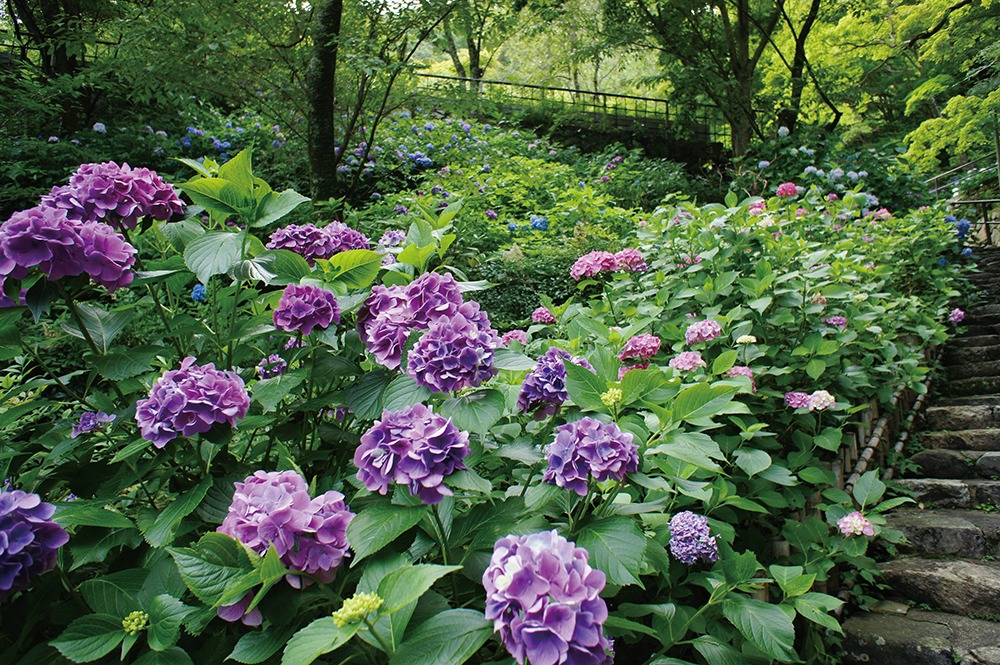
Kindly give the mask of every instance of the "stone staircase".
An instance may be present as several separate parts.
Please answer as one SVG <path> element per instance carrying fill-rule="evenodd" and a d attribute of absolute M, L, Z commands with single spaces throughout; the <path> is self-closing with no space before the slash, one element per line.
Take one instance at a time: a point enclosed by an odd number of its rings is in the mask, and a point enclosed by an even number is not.
<path fill-rule="evenodd" d="M 900 547 L 900 557 L 880 564 L 888 596 L 869 612 L 855 614 L 846 620 L 843 665 L 1000 665 L 1000 249 L 983 248 L 976 254 L 981 272 L 971 278 L 981 293 L 980 304 L 971 310 L 964 323 L 968 331 L 948 344 L 942 359 L 945 374 L 937 384 L 938 396 L 924 414 L 922 430 L 915 432 L 908 464 L 897 484 L 913 492 L 918 504 L 889 514 L 889 525 L 906 533 L 908 543 Z"/>

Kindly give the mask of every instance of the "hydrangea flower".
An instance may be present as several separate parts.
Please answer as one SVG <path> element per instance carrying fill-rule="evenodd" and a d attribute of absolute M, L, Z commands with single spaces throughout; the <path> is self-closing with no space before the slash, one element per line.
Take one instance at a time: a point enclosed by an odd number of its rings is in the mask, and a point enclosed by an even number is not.
<path fill-rule="evenodd" d="M 756 387 L 753 372 L 751 368 L 747 366 L 734 366 L 725 373 L 725 377 L 730 378 L 738 376 L 744 376 L 749 378 L 751 383 L 751 391 L 756 393 Z"/>
<path fill-rule="evenodd" d="M 509 535 L 497 541 L 488 567 L 482 578 L 486 593 L 486 618 L 492 621 L 505 646 L 516 662 L 534 665 L 609 665 L 614 661 L 608 654 L 613 645 L 603 634 L 603 625 L 608 616 L 607 604 L 599 595 L 607 582 L 604 573 L 589 566 L 589 553 L 553 531 L 522 536 Z"/>
<path fill-rule="evenodd" d="M 649 368 L 649 362 L 642 362 L 637 364 L 626 366 L 620 366 L 618 374 L 618 380 L 621 381 L 628 372 L 632 370 L 641 370 Z"/>
<path fill-rule="evenodd" d="M 134 276 L 131 269 L 135 262 L 136 249 L 111 227 L 106 224 L 98 222 L 88 222 L 83 224 L 80 230 L 81 243 L 78 248 L 81 253 L 81 267 L 95 282 L 104 286 L 110 293 L 120 287 L 128 286 L 133 280 Z"/>
<path fill-rule="evenodd" d="M 628 272 L 642 272 L 648 270 L 648 265 L 644 256 L 638 249 L 632 248 L 627 248 L 618 252 L 614 255 L 619 269 Z"/>
<path fill-rule="evenodd" d="M 776 191 L 777 196 L 782 197 L 792 197 L 798 195 L 798 188 L 793 182 L 787 182 L 779 185 Z"/>
<path fill-rule="evenodd" d="M 956 325 L 960 323 L 965 319 L 966 315 L 964 311 L 959 308 L 954 308 L 949 315 L 949 320 L 951 323 Z"/>
<path fill-rule="evenodd" d="M 840 328 L 842 329 L 847 327 L 848 321 L 846 317 L 839 315 L 822 319 L 822 322 L 834 327 Z"/>
<path fill-rule="evenodd" d="M 262 380 L 276 377 L 285 373 L 287 369 L 287 362 L 279 355 L 275 354 L 271 354 L 259 362 L 256 367 L 258 377 Z"/>
<path fill-rule="evenodd" d="M 68 218 L 84 222 L 103 221 L 118 228 L 134 229 L 141 218 L 149 216 L 162 222 L 183 211 L 183 204 L 170 185 L 164 182 L 157 173 L 145 168 L 132 168 L 127 163 L 120 165 L 112 162 L 82 164 L 70 178 L 68 185 L 53 188 L 50 193 L 42 197 L 42 204 L 65 210 Z"/>
<path fill-rule="evenodd" d="M 626 474 L 638 470 L 638 447 L 633 442 L 632 434 L 623 432 L 613 423 L 604 423 L 594 418 L 586 417 L 557 427 L 555 439 L 547 448 L 546 455 L 548 466 L 543 476 L 545 481 L 573 491 L 582 496 L 587 495 L 589 475 L 599 482 L 611 479 L 622 480 Z"/>
<path fill-rule="evenodd" d="M 248 591 L 240 600 L 233 604 L 225 606 L 221 606 L 217 608 L 217 616 L 222 619 L 230 623 L 238 621 L 248 627 L 256 627 L 261 625 L 263 621 L 263 616 L 259 606 L 249 611 L 248 610 L 255 595 L 254 591 Z"/>
<path fill-rule="evenodd" d="M 753 344 L 757 342 L 757 338 L 752 335 L 742 335 L 736 339 L 738 345 L 746 345 Z"/>
<path fill-rule="evenodd" d="M 398 229 L 392 229 L 386 231 L 380 239 L 378 244 L 384 247 L 393 247 L 400 246 L 406 239 L 406 232 Z"/>
<path fill-rule="evenodd" d="M 411 494 L 428 504 L 437 504 L 446 496 L 452 495 L 452 491 L 444 484 L 444 480 L 457 470 L 465 469 L 464 459 L 469 452 L 468 433 L 458 429 L 450 419 L 434 413 L 431 407 L 420 403 L 396 412 L 384 411 L 381 419 L 362 435 L 361 442 L 354 455 L 354 463 L 358 470 L 357 476 L 369 490 L 385 495 L 390 481 L 407 486 Z"/>
<path fill-rule="evenodd" d="M 711 319 L 695 322 L 688 327 L 685 333 L 685 340 L 688 345 L 700 342 L 707 342 L 713 340 L 721 335 L 721 325 L 717 322 Z"/>
<path fill-rule="evenodd" d="M 18 490 L 10 490 L 5 486 L 0 492 L 0 602 L 15 592 L 26 590 L 37 576 L 56 566 L 57 549 L 69 541 L 68 533 L 58 524 L 50 519 L 56 509 L 53 505 L 42 501 L 39 495 Z"/>
<path fill-rule="evenodd" d="M 113 422 L 117 416 L 107 414 L 102 411 L 92 412 L 87 411 L 80 416 L 78 423 L 73 426 L 71 437 L 76 438 L 83 434 L 99 428 L 103 425 Z"/>
<path fill-rule="evenodd" d="M 338 221 L 334 221 L 322 228 L 313 224 L 293 225 L 278 229 L 272 233 L 266 247 L 270 249 L 285 249 L 300 254 L 312 266 L 316 259 L 328 259 L 338 253 L 354 249 L 370 249 L 370 240 L 358 231 Z"/>
<path fill-rule="evenodd" d="M 462 305 L 453 316 L 435 318 L 408 355 L 407 373 L 419 384 L 435 392 L 449 392 L 479 386 L 499 372 L 494 366 L 494 350 L 500 343 L 499 337 L 491 327 L 488 318 L 474 301 Z"/>
<path fill-rule="evenodd" d="M 206 288 L 204 284 L 199 283 L 194 286 L 192 290 L 191 297 L 193 301 L 198 302 L 204 302 L 206 298 Z"/>
<path fill-rule="evenodd" d="M 533 323 L 542 324 L 552 324 L 556 323 L 556 318 L 549 309 L 541 305 L 532 312 L 531 319 Z"/>
<path fill-rule="evenodd" d="M 812 393 L 809 397 L 808 407 L 810 411 L 818 411 L 825 410 L 834 406 L 836 402 L 835 398 L 828 392 L 824 390 L 819 390 Z"/>
<path fill-rule="evenodd" d="M 217 370 L 212 362 L 203 366 L 195 365 L 195 358 L 190 356 L 182 361 L 179 369 L 166 371 L 151 388 L 148 398 L 137 401 L 135 415 L 142 437 L 152 442 L 158 449 L 179 435 L 187 437 L 208 431 L 217 423 L 227 422 L 233 426 L 246 415 L 250 402 L 243 380 L 234 372 Z"/>
<path fill-rule="evenodd" d="M 619 354 L 619 359 L 623 361 L 627 359 L 641 359 L 650 358 L 654 356 L 660 351 L 661 341 L 656 335 L 641 334 L 632 337 L 628 340 Z"/>
<path fill-rule="evenodd" d="M 92 130 L 97 133 L 103 134 L 107 134 L 107 129 L 105 123 L 97 122 L 92 126 Z"/>
<path fill-rule="evenodd" d="M 784 394 L 784 401 L 787 406 L 798 409 L 799 408 L 808 408 L 809 406 L 810 394 L 802 392 L 791 391 Z"/>
<path fill-rule="evenodd" d="M 345 506 L 343 494 L 332 490 L 311 500 L 305 480 L 296 471 L 268 472 L 259 470 L 240 483 L 234 483 L 236 489 L 226 517 L 217 531 L 231 536 L 262 556 L 273 545 L 283 564 L 292 571 L 307 573 L 325 583 L 332 581 L 337 569 L 348 554 L 347 527 L 355 515 Z M 285 579 L 294 588 L 301 588 L 304 580 L 299 575 L 288 574 Z"/>
<path fill-rule="evenodd" d="M 669 528 L 671 535 L 669 546 L 672 555 L 683 563 L 690 565 L 701 561 L 712 563 L 718 560 L 718 547 L 715 536 L 711 536 L 707 518 L 696 514 L 690 511 L 684 511 L 674 515 L 669 522 Z"/>
<path fill-rule="evenodd" d="M 528 339 L 526 331 L 516 329 L 504 333 L 501 337 L 501 344 L 506 347 L 509 347 L 511 342 L 516 340 L 523 345 L 527 344 Z"/>
<path fill-rule="evenodd" d="M 323 329 L 340 322 L 340 309 L 334 294 L 327 290 L 310 285 L 289 284 L 285 289 L 273 314 L 273 322 L 277 328 L 290 332 L 299 332 L 303 335 L 309 335 L 316 326 Z"/>
<path fill-rule="evenodd" d="M 846 537 L 866 535 L 864 536 L 874 536 L 874 525 L 857 510 L 837 520 L 837 526 L 841 533 Z"/>
<path fill-rule="evenodd" d="M 586 277 L 592 277 L 602 272 L 615 271 L 619 269 L 618 261 L 612 253 L 605 251 L 593 251 L 578 258 L 571 268 L 570 273 L 573 279 L 578 281 Z"/>
<path fill-rule="evenodd" d="M 680 353 L 669 361 L 668 365 L 675 369 L 683 371 L 692 371 L 698 368 L 707 366 L 700 353 L 696 352 L 690 352 L 686 351 Z"/>
<path fill-rule="evenodd" d="M 552 413 L 555 409 L 569 398 L 566 386 L 567 373 L 564 362 L 568 361 L 581 366 L 593 372 L 593 368 L 586 359 L 573 356 L 562 348 L 551 347 L 539 359 L 535 367 L 523 380 L 517 404 L 518 408 L 527 413 L 539 406 L 545 405 L 544 413 Z"/>

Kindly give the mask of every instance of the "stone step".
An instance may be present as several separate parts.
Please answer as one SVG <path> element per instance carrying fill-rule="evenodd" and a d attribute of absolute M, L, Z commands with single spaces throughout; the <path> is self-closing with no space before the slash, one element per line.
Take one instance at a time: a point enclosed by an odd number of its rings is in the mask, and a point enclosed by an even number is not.
<path fill-rule="evenodd" d="M 995 346 L 1000 345 L 1000 335 L 993 334 L 991 335 L 966 335 L 955 338 L 951 344 L 951 348 L 960 349 L 988 346 Z"/>
<path fill-rule="evenodd" d="M 888 525 L 903 532 L 909 541 L 899 546 L 901 551 L 908 554 L 929 555 L 947 555 L 978 559 L 988 555 L 993 556 L 1000 554 L 1000 514 L 969 510 L 953 510 L 945 509 L 923 510 L 912 508 L 903 508 L 887 514 Z"/>
<path fill-rule="evenodd" d="M 1000 377 L 986 378 L 988 377 L 975 377 L 966 379 L 957 379 L 948 381 L 940 386 L 941 393 L 946 396 L 968 396 L 992 394 L 1000 391 Z"/>
<path fill-rule="evenodd" d="M 935 401 L 934 406 L 965 406 L 994 405 L 1000 407 L 1000 395 L 977 395 L 975 396 L 959 397 L 939 399 Z"/>
<path fill-rule="evenodd" d="M 978 336 L 995 335 L 1000 333 L 1000 325 L 975 323 L 964 321 L 960 325 L 965 328 L 966 334 L 973 336 Z"/>
<path fill-rule="evenodd" d="M 932 478 L 906 478 L 895 481 L 898 487 L 910 493 L 920 506 L 939 508 L 973 508 L 985 506 L 1000 506 L 1000 481 L 986 480 L 946 479 Z"/>
<path fill-rule="evenodd" d="M 947 559 L 928 559 L 917 557 L 907 557 L 893 560 L 879 565 L 884 580 L 896 596 L 920 604 L 925 604 L 935 610 L 968 616 L 972 614 L 979 616 L 1000 615 L 1000 563 L 951 558 Z"/>
<path fill-rule="evenodd" d="M 914 454 L 910 457 L 910 461 L 916 466 L 916 472 L 907 475 L 929 478 L 948 479 L 970 479 L 980 477 L 977 471 L 976 463 L 982 455 L 990 454 L 982 451 L 939 449 L 929 448 Z"/>
<path fill-rule="evenodd" d="M 1000 428 L 986 428 L 955 431 L 933 432 L 920 432 L 915 435 L 920 444 L 928 449 L 968 450 L 975 451 L 1000 451 Z"/>
<path fill-rule="evenodd" d="M 948 406 L 934 406 L 927 409 L 924 416 L 924 424 L 928 429 L 936 431 L 952 431 L 990 428 L 1000 425 L 1000 407 L 986 405 Z"/>
<path fill-rule="evenodd" d="M 949 346 L 942 357 L 942 362 L 946 367 L 950 367 L 970 362 L 978 362 L 1000 360 L 1000 345 L 994 346 L 971 346 L 961 347 Z"/>
<path fill-rule="evenodd" d="M 875 606 L 876 611 L 852 616 L 844 624 L 843 665 L 1000 665 L 1000 623 L 940 612 L 912 609 L 897 603 L 880 603 Z M 895 613 L 880 610 L 887 605 L 897 606 Z"/>
<path fill-rule="evenodd" d="M 978 377 L 995 377 L 1000 376 L 1000 361 L 996 360 L 987 360 L 983 358 L 952 364 L 948 364 L 945 368 L 946 377 L 951 380 Z M 984 347 L 991 350 L 997 347 Z"/>

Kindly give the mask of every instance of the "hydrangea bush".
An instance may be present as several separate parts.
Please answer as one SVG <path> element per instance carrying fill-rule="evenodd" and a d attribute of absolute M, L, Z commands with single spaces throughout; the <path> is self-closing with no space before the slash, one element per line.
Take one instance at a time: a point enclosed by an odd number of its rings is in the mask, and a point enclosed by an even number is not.
<path fill-rule="evenodd" d="M 284 220 L 305 198 L 255 179 L 248 151 L 225 162 L 190 162 L 198 175 L 177 185 L 189 205 L 165 218 L 151 207 L 132 220 L 133 192 L 98 186 L 91 191 L 119 220 L 75 218 L 46 200 L 0 225 L 0 240 L 20 249 L 0 264 L 9 305 L 0 310 L 0 350 L 22 373 L 4 384 L 2 477 L 11 478 L 0 498 L 0 646 L 28 662 L 261 663 L 363 662 L 410 665 L 797 662 L 836 662 L 821 635 L 840 630 L 830 613 L 843 602 L 829 593 L 838 575 L 871 577 L 870 539 L 899 540 L 881 514 L 893 505 L 876 473 L 866 473 L 850 495 L 837 488 L 833 466 L 857 412 L 901 385 L 917 385 L 928 371 L 922 348 L 946 340 L 956 302 L 955 227 L 936 210 L 870 215 L 866 195 L 804 188 L 793 196 L 660 208 L 620 246 L 584 258 L 575 274 L 584 295 L 559 304 L 542 297 L 514 334 L 501 336 L 476 298 L 485 287 L 445 268 L 460 239 L 455 223 L 476 208 L 424 209 L 373 248 L 329 218 L 294 230 Z M 78 226 L 102 224 L 134 248 L 115 276 L 68 269 Z M 56 323 L 84 347 L 75 373 L 55 373 L 26 332 Z M 123 333 L 132 319 L 147 321 L 142 336 Z M 84 194 L 79 211 L 98 210 Z"/>

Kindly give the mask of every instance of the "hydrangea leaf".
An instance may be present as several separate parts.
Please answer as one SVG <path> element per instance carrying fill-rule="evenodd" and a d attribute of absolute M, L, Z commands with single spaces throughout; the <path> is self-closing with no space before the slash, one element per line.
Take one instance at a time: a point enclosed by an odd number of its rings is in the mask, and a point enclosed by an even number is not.
<path fill-rule="evenodd" d="M 96 614 L 80 617 L 73 621 L 60 636 L 50 643 L 54 647 L 66 658 L 77 663 L 91 662 L 99 659 L 111 652 L 121 643 L 125 636 L 121 618 L 105 614 Z"/>
<path fill-rule="evenodd" d="M 174 534 L 181 520 L 195 510 L 206 494 L 212 483 L 212 477 L 206 477 L 195 487 L 179 497 L 162 511 L 150 527 L 144 533 L 146 540 L 154 547 L 161 547 L 172 542 Z"/>
<path fill-rule="evenodd" d="M 245 232 L 234 233 L 224 232 L 208 232 L 190 242 L 185 249 L 184 254 L 185 263 L 190 270 L 195 273 L 200 283 L 207 284 L 210 277 L 226 273 L 242 259 L 241 254 L 245 236 Z"/>
<path fill-rule="evenodd" d="M 235 601 L 247 591 L 260 583 L 260 575 L 250 560 L 246 549 L 234 539 L 224 533 L 206 533 L 192 548 L 167 548 L 176 563 L 181 576 L 188 588 L 203 602 L 213 608 Z"/>
<path fill-rule="evenodd" d="M 730 594 L 722 605 L 722 613 L 750 643 L 772 658 L 784 662 L 796 663 L 801 662 L 794 649 L 794 627 L 788 615 L 777 606 L 736 594 Z"/>
<path fill-rule="evenodd" d="M 347 529 L 347 537 L 355 553 L 352 566 L 369 556 L 377 552 L 418 523 L 426 513 L 426 507 L 408 507 L 383 504 L 372 506 L 363 510 L 352 520 Z"/>
<path fill-rule="evenodd" d="M 633 519 L 617 516 L 593 522 L 582 529 L 577 539 L 577 545 L 586 549 L 591 554 L 590 564 L 605 573 L 610 584 L 625 586 L 631 584 L 642 586 L 638 576 L 644 560 L 645 544 L 645 537 Z"/>
<path fill-rule="evenodd" d="M 431 618 L 412 631 L 390 660 L 390 665 L 461 665 L 474 655 L 493 633 L 493 624 L 486 620 L 481 612 L 469 609 L 450 609 Z"/>
<path fill-rule="evenodd" d="M 317 619 L 293 635 L 285 647 L 281 661 L 281 665 L 310 665 L 319 657 L 340 647 L 356 634 L 362 625 L 359 621 L 350 623 L 342 627 L 338 627 L 331 616 L 327 616 Z"/>

